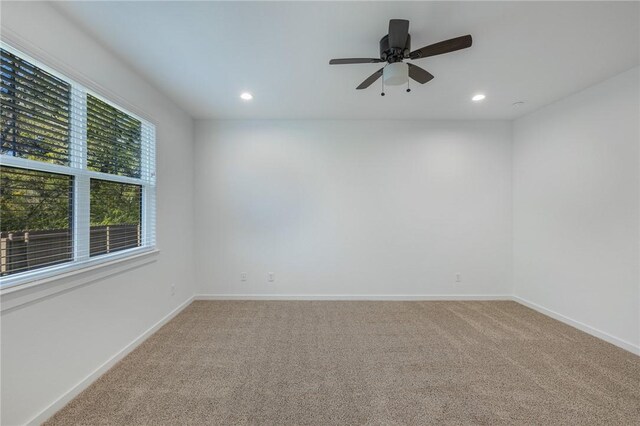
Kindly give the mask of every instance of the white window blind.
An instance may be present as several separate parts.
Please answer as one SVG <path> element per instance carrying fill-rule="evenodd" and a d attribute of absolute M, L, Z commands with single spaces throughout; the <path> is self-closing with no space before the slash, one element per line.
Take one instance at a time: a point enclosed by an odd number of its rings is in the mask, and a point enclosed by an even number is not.
<path fill-rule="evenodd" d="M 112 103 L 6 44 L 1 43 L 1 77 L 0 100 L 1 114 L 0 179 L 0 287 L 5 288 L 103 261 L 135 254 L 155 247 L 155 127 L 147 121 Z"/>

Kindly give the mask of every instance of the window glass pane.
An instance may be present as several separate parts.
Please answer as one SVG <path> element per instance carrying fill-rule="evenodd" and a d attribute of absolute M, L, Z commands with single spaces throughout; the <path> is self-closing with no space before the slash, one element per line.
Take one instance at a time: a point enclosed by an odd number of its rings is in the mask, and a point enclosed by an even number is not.
<path fill-rule="evenodd" d="M 1 77 L 0 94 L 0 111 L 1 121 L 0 154 L 64 165 L 69 165 L 70 113 L 70 85 L 66 82 L 3 49 L 0 49 L 0 73 Z"/>
<path fill-rule="evenodd" d="M 141 122 L 93 96 L 87 94 L 87 165 L 89 170 L 118 175 L 139 178 L 141 174 Z"/>
<path fill-rule="evenodd" d="M 141 201 L 142 189 L 140 185 L 127 184 L 95 179 L 91 179 L 90 188 L 90 256 L 94 256 L 130 248 L 141 246 Z"/>
<path fill-rule="evenodd" d="M 73 260 L 73 256 L 71 224 L 72 226 L 72 196 L 73 180 L 71 176 L 0 166 L 0 275 L 7 275 L 52 265 Z"/>

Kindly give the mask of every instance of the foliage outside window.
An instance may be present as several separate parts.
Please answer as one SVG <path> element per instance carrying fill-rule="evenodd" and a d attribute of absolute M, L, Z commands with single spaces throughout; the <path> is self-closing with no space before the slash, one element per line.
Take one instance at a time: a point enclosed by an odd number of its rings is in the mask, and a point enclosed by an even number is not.
<path fill-rule="evenodd" d="M 72 260 L 72 177 L 64 175 L 0 166 L 0 210 L 2 214 L 0 225 L 0 241 L 2 253 L 0 260 L 0 276 L 21 272 Z"/>
<path fill-rule="evenodd" d="M 0 286 L 10 286 L 120 254 L 125 255 L 132 250 L 155 247 L 155 130 L 153 125 L 114 105 L 69 79 L 43 66 L 7 45 L 2 43 L 0 71 L 1 75 L 0 98 Z"/>
<path fill-rule="evenodd" d="M 105 173 L 139 178 L 141 173 L 141 122 L 93 96 L 87 95 L 87 125 L 88 169 Z"/>
<path fill-rule="evenodd" d="M 91 197 L 90 206 L 90 255 L 93 256 L 139 246 L 141 242 L 141 187 L 137 185 L 126 184 L 95 179 L 91 179 L 90 193 Z"/>
<path fill-rule="evenodd" d="M 71 89 L 70 84 L 2 49 L 1 54 L 1 79 L 0 94 L 2 125 L 2 138 L 0 148 L 0 154 L 63 165 L 69 165 Z"/>

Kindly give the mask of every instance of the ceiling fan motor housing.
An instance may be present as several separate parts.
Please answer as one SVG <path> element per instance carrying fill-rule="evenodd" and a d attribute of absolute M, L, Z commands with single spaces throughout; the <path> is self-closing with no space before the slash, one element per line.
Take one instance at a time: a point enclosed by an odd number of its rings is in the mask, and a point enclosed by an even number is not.
<path fill-rule="evenodd" d="M 409 33 L 407 36 L 407 40 L 404 47 L 389 47 L 389 35 L 385 35 L 379 42 L 380 50 L 380 59 L 390 62 L 388 63 L 400 62 L 404 59 L 409 57 L 410 51 L 411 41 L 411 37 Z"/>

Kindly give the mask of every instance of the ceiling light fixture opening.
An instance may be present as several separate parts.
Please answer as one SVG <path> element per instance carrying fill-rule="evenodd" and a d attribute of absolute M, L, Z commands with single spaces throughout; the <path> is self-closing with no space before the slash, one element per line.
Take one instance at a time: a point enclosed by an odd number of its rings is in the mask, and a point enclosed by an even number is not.
<path fill-rule="evenodd" d="M 487 97 L 483 94 L 477 94 L 472 97 L 472 101 L 477 102 L 484 100 Z"/>
<path fill-rule="evenodd" d="M 253 99 L 253 95 L 251 93 L 247 92 L 244 92 L 240 95 L 241 99 L 248 101 Z"/>

